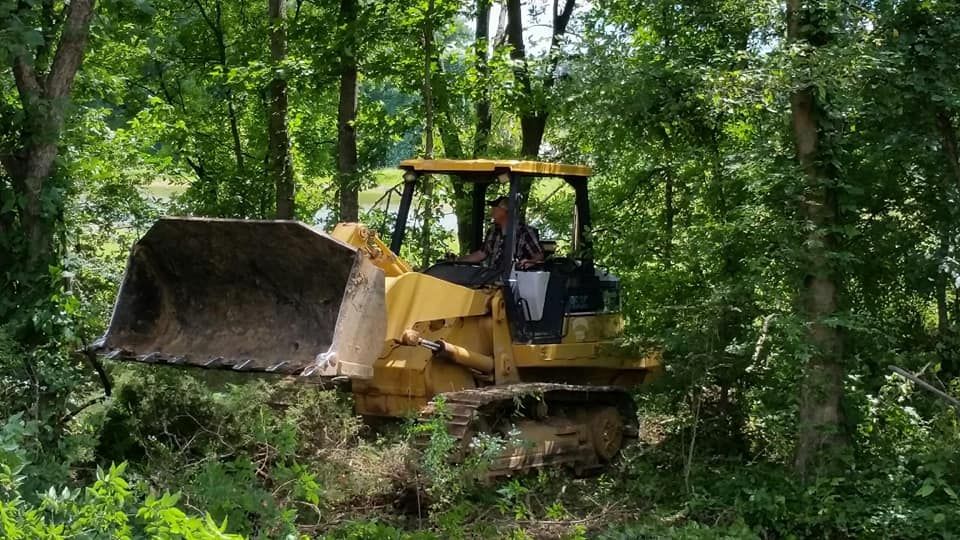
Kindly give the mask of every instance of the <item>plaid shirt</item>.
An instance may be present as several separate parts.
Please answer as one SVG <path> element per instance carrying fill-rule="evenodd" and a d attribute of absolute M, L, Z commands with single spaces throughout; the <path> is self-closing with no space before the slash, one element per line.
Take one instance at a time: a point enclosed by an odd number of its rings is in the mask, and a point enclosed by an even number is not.
<path fill-rule="evenodd" d="M 535 231 L 524 224 L 519 224 L 516 233 L 516 241 L 515 260 L 522 260 L 533 259 L 544 254 Z M 484 263 L 488 266 L 499 268 L 501 263 L 505 233 L 500 227 L 495 224 L 489 228 L 481 249 L 486 255 Z"/>

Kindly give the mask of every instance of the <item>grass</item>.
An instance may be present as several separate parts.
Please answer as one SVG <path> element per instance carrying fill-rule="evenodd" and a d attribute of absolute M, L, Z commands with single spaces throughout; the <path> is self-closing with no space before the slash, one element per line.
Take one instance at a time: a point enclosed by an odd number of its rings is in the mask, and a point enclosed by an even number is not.
<path fill-rule="evenodd" d="M 183 184 L 176 184 L 163 180 L 157 180 L 145 186 L 144 190 L 147 195 L 166 200 L 171 199 L 183 193 L 187 188 L 187 186 Z"/>

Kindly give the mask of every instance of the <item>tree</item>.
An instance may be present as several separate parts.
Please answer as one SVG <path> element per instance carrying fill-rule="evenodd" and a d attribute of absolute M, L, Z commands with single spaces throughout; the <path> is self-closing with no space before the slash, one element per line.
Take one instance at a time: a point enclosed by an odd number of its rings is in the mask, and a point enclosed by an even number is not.
<path fill-rule="evenodd" d="M 562 9 L 559 0 L 552 1 L 552 29 L 546 67 L 539 81 L 535 81 L 535 76 L 529 66 L 524 39 L 521 0 L 507 0 L 506 5 L 508 16 L 507 35 L 511 49 L 510 58 L 515 62 L 514 69 L 515 76 L 522 93 L 518 113 L 521 130 L 521 143 L 520 154 L 523 158 L 536 159 L 539 155 L 552 103 L 551 92 L 555 84 L 556 72 L 560 59 L 562 41 L 565 35 L 575 7 L 575 0 L 563 0 Z"/>
<path fill-rule="evenodd" d="M 228 62 L 227 41 L 224 19 L 224 12 L 221 0 L 214 0 L 213 13 L 209 13 L 202 0 L 193 0 L 198 11 L 213 37 L 217 61 L 221 72 L 226 72 L 231 68 Z M 239 115 L 234 89 L 229 85 L 223 85 L 233 153 L 237 177 L 245 173 L 245 153 L 241 139 Z M 213 201 L 216 205 L 220 196 L 219 184 L 221 180 L 214 175 L 203 178 L 211 184 Z M 204 177 L 205 170 L 202 164 L 198 163 L 192 166 L 200 177 Z M 160 77 L 164 77 L 161 72 Z"/>
<path fill-rule="evenodd" d="M 521 132 L 520 157 L 524 159 L 538 159 L 554 100 L 553 91 L 556 80 L 556 73 L 560 59 L 562 42 L 575 7 L 575 0 L 563 0 L 563 8 L 560 7 L 561 0 L 552 0 L 552 29 L 546 65 L 542 70 L 543 75 L 536 78 L 527 57 L 523 33 L 522 0 L 507 0 L 505 5 L 508 14 L 507 35 L 511 48 L 510 56 L 514 63 L 514 76 L 520 91 L 518 113 Z M 530 181 L 525 179 L 520 186 L 521 197 L 520 218 L 525 221 L 528 200 L 532 185 Z"/>
<path fill-rule="evenodd" d="M 357 14 L 359 7 L 357 0 L 341 0 L 340 5 L 339 23 L 343 32 L 341 39 L 340 64 L 340 84 L 338 114 L 337 171 L 339 195 L 339 217 L 341 221 L 354 222 L 358 220 L 359 206 L 358 200 L 359 186 L 357 175 L 357 135 L 355 123 L 357 119 L 358 96 L 357 39 Z"/>
<path fill-rule="evenodd" d="M 3 110 L 4 129 L 10 134 L 16 134 L 0 148 L 0 161 L 12 182 L 16 203 L 15 215 L 0 215 L 0 235 L 9 238 L 22 234 L 25 258 L 29 265 L 46 262 L 54 247 L 54 223 L 64 203 L 59 195 L 50 188 L 51 177 L 55 174 L 60 138 L 68 112 L 72 88 L 86 49 L 91 21 L 94 14 L 94 0 L 74 0 L 66 6 L 61 23 L 53 13 L 53 2 L 34 3 L 18 2 L 11 25 L 20 32 L 25 41 L 10 46 L 8 52 L 20 101 L 20 111 Z M 32 30 L 33 23 L 39 23 L 40 31 Z M 59 39 L 54 47 L 57 34 Z"/>
<path fill-rule="evenodd" d="M 932 191 L 938 195 L 931 201 L 933 218 L 938 222 L 939 242 L 936 254 L 937 273 L 934 294 L 937 304 L 938 332 L 941 338 L 946 337 L 951 328 L 947 295 L 947 289 L 950 276 L 948 260 L 957 243 L 959 212 L 955 201 L 960 193 L 960 148 L 958 148 L 955 118 L 960 111 L 960 94 L 957 90 L 958 79 L 955 74 L 955 57 L 950 51 L 960 39 L 960 25 L 957 21 L 958 7 L 952 3 L 938 3 L 903 2 L 882 19 L 889 30 L 898 32 L 891 46 L 902 55 L 907 71 L 890 83 L 899 91 L 901 100 L 911 115 L 903 119 L 908 126 L 915 126 L 920 137 L 936 140 L 942 157 L 938 161 L 939 171 L 931 171 Z"/>
<path fill-rule="evenodd" d="M 424 159 L 433 159 L 434 145 L 434 109 L 433 90 L 434 34 L 435 0 L 428 0 L 423 21 L 423 61 L 422 94 L 424 118 L 424 138 L 423 155 Z M 431 175 L 423 175 L 420 180 L 422 193 L 421 208 L 421 232 L 420 243 L 421 261 L 424 266 L 429 265 L 432 255 L 435 251 L 431 234 L 434 223 L 433 201 L 434 189 L 434 181 Z"/>
<path fill-rule="evenodd" d="M 456 79 L 464 78 L 463 74 L 449 74 L 444 69 L 443 59 L 438 55 L 437 61 L 438 73 L 434 74 L 433 81 L 436 106 L 439 112 L 438 129 L 445 157 L 455 159 L 480 158 L 489 157 L 491 133 L 493 125 L 489 29 L 491 0 L 477 0 L 474 39 L 472 46 L 472 59 L 475 76 L 469 90 L 458 88 Z M 465 252 L 472 241 L 474 228 L 483 224 L 473 223 L 471 183 L 455 176 L 451 178 L 454 211 L 457 217 L 457 236 L 461 252 Z M 455 100 L 469 101 L 472 96 L 474 104 L 473 117 L 466 120 L 459 119 L 454 104 Z M 472 145 L 463 139 L 471 134 L 473 138 Z M 497 50 L 497 44 L 493 43 L 493 55 Z M 461 124 L 466 124 L 468 129 L 462 129 Z M 466 149 L 472 146 L 472 154 Z M 464 135 L 464 131 L 473 132 Z"/>
<path fill-rule="evenodd" d="M 287 125 L 287 87 L 283 65 L 286 55 L 285 0 L 269 0 L 270 38 L 271 59 L 273 63 L 273 77 L 270 84 L 270 108 L 268 125 L 269 133 L 268 168 L 276 189 L 276 218 L 281 219 L 294 219 L 294 176 Z"/>
<path fill-rule="evenodd" d="M 801 389 L 799 417 L 800 426 L 795 465 L 800 474 L 806 474 L 812 467 L 827 465 L 844 443 L 841 403 L 843 395 L 843 340 L 840 328 L 828 319 L 837 316 L 840 279 L 831 257 L 837 246 L 833 230 L 840 222 L 837 188 L 830 166 L 824 163 L 821 130 L 821 108 L 813 81 L 800 81 L 790 97 L 791 123 L 797 159 L 805 181 L 804 196 L 800 202 L 799 214 L 807 221 L 807 235 L 804 239 L 805 266 L 799 301 L 809 329 L 810 358 L 804 367 L 804 378 Z M 796 46 L 813 50 L 826 45 L 827 31 L 822 26 L 824 13 L 800 0 L 787 0 L 787 39 Z"/>
<path fill-rule="evenodd" d="M 483 158 L 488 153 L 493 120 L 491 105 L 491 95 L 489 77 L 489 33 L 491 0 L 476 0 L 476 16 L 474 50 L 475 65 L 480 88 L 475 105 L 476 124 L 473 148 L 473 158 Z"/>

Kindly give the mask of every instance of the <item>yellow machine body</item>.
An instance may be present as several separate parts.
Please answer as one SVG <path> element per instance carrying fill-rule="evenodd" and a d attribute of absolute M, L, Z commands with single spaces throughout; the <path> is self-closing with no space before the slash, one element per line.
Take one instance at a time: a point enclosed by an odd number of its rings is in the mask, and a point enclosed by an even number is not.
<path fill-rule="evenodd" d="M 374 262 L 384 261 L 387 330 L 380 356 L 374 361 L 372 378 L 353 378 L 352 388 L 358 413 L 373 416 L 400 417 L 415 414 L 436 395 L 491 384 L 498 385 L 529 381 L 631 386 L 641 383 L 659 368 L 661 363 L 659 350 L 625 353 L 616 345 L 624 327 L 620 313 L 610 313 L 568 316 L 565 321 L 564 338 L 557 344 L 514 344 L 511 335 L 502 291 L 497 288 L 472 289 L 416 272 L 392 262 L 398 260 L 374 234 L 361 224 L 338 224 L 332 234 L 334 238 L 369 251 Z M 404 344 L 403 332 L 414 329 L 422 338 L 452 344 L 466 351 L 493 358 L 493 370 L 486 372 L 431 353 L 428 349 Z M 326 375 L 336 376 L 336 372 L 328 369 Z"/>

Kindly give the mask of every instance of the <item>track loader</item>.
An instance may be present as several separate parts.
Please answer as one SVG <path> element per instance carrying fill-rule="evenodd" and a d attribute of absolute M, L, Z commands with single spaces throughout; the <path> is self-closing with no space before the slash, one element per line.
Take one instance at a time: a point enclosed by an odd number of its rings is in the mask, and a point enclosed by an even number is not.
<path fill-rule="evenodd" d="M 466 452 L 473 437 L 486 432 L 513 440 L 489 466 L 492 476 L 560 463 L 582 471 L 601 466 L 615 457 L 624 441 L 637 433 L 637 411 L 627 388 L 646 382 L 660 367 L 659 353 L 625 349 L 617 344 L 622 328 L 618 280 L 595 267 L 591 249 L 587 167 L 526 161 L 414 159 L 402 162 L 403 188 L 389 247 L 369 228 L 355 223 L 339 223 L 329 235 L 298 222 L 163 217 L 133 246 L 107 333 L 93 346 L 96 353 L 118 360 L 348 381 L 358 414 L 373 417 L 441 416 Z M 446 260 L 416 272 L 399 256 L 412 203 L 424 174 L 452 174 L 472 184 L 472 223 L 483 224 L 488 188 L 507 189 L 510 219 L 505 228 L 501 268 Z M 522 180 L 559 177 L 574 190 L 570 256 L 549 254 L 541 266 L 518 272 L 514 263 Z M 470 249 L 481 246 L 483 232 L 478 225 L 473 232 Z"/>

